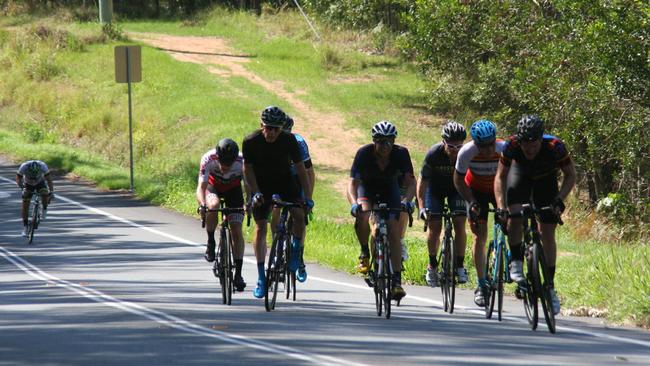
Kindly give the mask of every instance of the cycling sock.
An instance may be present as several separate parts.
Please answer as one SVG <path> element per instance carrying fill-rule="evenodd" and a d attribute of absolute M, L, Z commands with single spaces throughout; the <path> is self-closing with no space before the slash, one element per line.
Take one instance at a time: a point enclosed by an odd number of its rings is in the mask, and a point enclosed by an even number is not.
<path fill-rule="evenodd" d="M 487 286 L 487 282 L 486 279 L 478 279 L 478 285 L 479 287 L 483 287 Z"/>
<path fill-rule="evenodd" d="M 366 258 L 370 257 L 369 250 L 369 249 L 368 245 L 361 245 L 361 255 L 366 257 Z"/>
<path fill-rule="evenodd" d="M 457 268 L 464 268 L 464 256 L 456 256 L 455 259 L 456 264 L 455 262 Z"/>
<path fill-rule="evenodd" d="M 259 280 L 263 280 L 265 281 L 264 263 L 265 262 L 258 262 L 257 266 L 258 272 L 258 278 Z"/>
<path fill-rule="evenodd" d="M 215 242 L 215 232 L 213 231 L 207 231 L 208 239 L 209 242 Z"/>
<path fill-rule="evenodd" d="M 27 227 L 26 226 L 28 225 L 28 221 L 29 220 L 25 219 L 23 221 L 23 226 Z"/>
<path fill-rule="evenodd" d="M 554 287 L 554 279 L 556 267 L 554 266 L 549 266 L 548 268 L 550 280 L 549 283 L 551 287 Z"/>
<path fill-rule="evenodd" d="M 293 251 L 295 251 L 300 250 L 301 246 L 301 242 L 299 238 L 294 238 L 292 243 L 292 247 Z"/>
<path fill-rule="evenodd" d="M 401 272 L 394 272 L 393 276 L 394 286 L 401 286 Z"/>
<path fill-rule="evenodd" d="M 235 277 L 241 277 L 241 272 L 243 264 L 243 259 L 236 259 L 235 262 Z"/>
<path fill-rule="evenodd" d="M 520 242 L 516 244 L 510 244 L 511 257 L 514 261 L 515 260 L 523 261 L 524 257 L 523 249 L 522 246 L 523 242 Z"/>
<path fill-rule="evenodd" d="M 435 255 L 429 255 L 429 265 L 432 269 L 436 269 L 437 267 L 437 260 Z"/>

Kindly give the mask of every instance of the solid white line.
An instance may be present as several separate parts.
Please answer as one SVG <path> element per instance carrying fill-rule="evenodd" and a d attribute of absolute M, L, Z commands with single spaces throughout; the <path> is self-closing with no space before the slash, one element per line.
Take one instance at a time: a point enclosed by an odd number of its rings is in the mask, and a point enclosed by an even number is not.
<path fill-rule="evenodd" d="M 56 198 L 77 206 L 105 216 L 117 221 L 136 227 L 181 243 L 196 246 L 203 246 L 203 244 L 196 243 L 161 231 L 144 226 L 106 212 L 64 197 L 57 194 Z M 569 327 L 556 326 L 558 330 L 575 333 L 627 343 L 635 344 L 650 348 L 650 342 L 617 336 Z M 351 288 L 362 289 L 370 291 L 369 287 L 365 286 L 336 281 L 310 276 L 310 279 L 323 282 Z M 420 297 L 407 295 L 406 298 L 416 300 L 424 303 L 442 306 L 441 302 Z M 459 306 L 455 308 L 471 313 L 478 314 L 484 314 L 482 311 L 465 307 Z M 514 321 L 521 323 L 528 323 L 525 319 L 510 317 L 503 317 L 502 319 Z M 11 183 L 15 182 L 1 176 L 0 179 Z M 254 260 L 245 258 L 246 262 L 256 263 Z"/>

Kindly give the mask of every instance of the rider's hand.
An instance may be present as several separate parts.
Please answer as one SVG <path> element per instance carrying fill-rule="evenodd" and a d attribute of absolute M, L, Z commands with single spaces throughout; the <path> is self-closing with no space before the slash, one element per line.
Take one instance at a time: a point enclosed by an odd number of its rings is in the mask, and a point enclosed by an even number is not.
<path fill-rule="evenodd" d="M 554 208 L 555 213 L 558 217 L 563 213 L 566 207 L 563 201 L 560 197 L 557 197 L 552 204 L 553 210 Z"/>
<path fill-rule="evenodd" d="M 474 222 L 477 222 L 480 215 L 480 206 L 478 202 L 474 201 L 470 203 L 470 211 L 469 209 L 470 220 Z"/>
<path fill-rule="evenodd" d="M 419 212 L 419 218 L 426 221 L 427 219 L 427 213 L 426 208 L 421 208 Z"/>
<path fill-rule="evenodd" d="M 252 203 L 253 207 L 257 207 L 261 206 L 264 202 L 264 197 L 262 193 L 258 192 L 257 192 L 252 195 Z"/>
<path fill-rule="evenodd" d="M 197 213 L 200 214 L 201 217 L 204 221 L 205 219 L 207 207 L 204 205 L 200 205 L 197 209 Z"/>
<path fill-rule="evenodd" d="M 410 214 L 411 213 L 414 211 L 414 203 L 411 201 L 406 201 L 406 200 L 401 202 L 401 206 L 403 211 L 405 211 Z"/>
<path fill-rule="evenodd" d="M 500 224 L 502 229 L 504 233 L 507 233 L 508 213 L 506 210 L 502 209 L 496 209 L 495 216 L 495 218 L 496 222 Z"/>
<path fill-rule="evenodd" d="M 54 197 L 54 193 L 53 192 L 49 192 L 48 195 L 48 203 L 49 205 L 52 201 Z"/>
<path fill-rule="evenodd" d="M 356 203 L 355 203 L 353 204 L 352 204 L 350 212 L 353 217 L 356 217 L 359 211 L 360 207 L 360 205 Z"/>
<path fill-rule="evenodd" d="M 307 211 L 311 211 L 313 208 L 315 204 L 313 200 L 311 199 L 305 199 L 305 206 L 307 209 Z"/>

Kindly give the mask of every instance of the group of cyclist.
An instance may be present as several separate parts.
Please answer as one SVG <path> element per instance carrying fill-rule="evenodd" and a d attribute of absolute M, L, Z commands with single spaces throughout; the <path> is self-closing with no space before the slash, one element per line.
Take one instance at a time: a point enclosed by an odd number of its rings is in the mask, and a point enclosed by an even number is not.
<path fill-rule="evenodd" d="M 544 133 L 544 122 L 536 115 L 526 115 L 518 122 L 516 133 L 505 139 L 498 139 L 495 123 L 484 119 L 474 122 L 469 129 L 471 140 L 467 141 L 466 127 L 455 121 L 448 121 L 442 128 L 442 140 L 429 148 L 416 180 L 408 148 L 395 144 L 398 129 L 389 121 L 380 121 L 371 128 L 372 143 L 362 146 L 357 152 L 351 168 L 347 195 L 355 221 L 354 227 L 360 246 L 358 272 L 366 274 L 369 270 L 371 225 L 370 212 L 376 202 L 386 203 L 391 209 L 387 222 L 392 271 L 392 296 L 397 301 L 406 295 L 401 283 L 402 262 L 407 258 L 403 237 L 406 229 L 406 214 L 414 210 L 413 198 L 417 197 L 420 218 L 427 221 L 429 259 L 424 278 L 429 286 L 438 287 L 438 255 L 444 205 L 453 213 L 454 239 L 457 283 L 465 283 L 469 280 L 464 264 L 466 245 L 466 222 L 469 221 L 473 239 L 473 257 L 478 279 L 474 299 L 477 306 L 483 306 L 487 290 L 485 278 L 485 253 L 489 204 L 496 209 L 496 218 L 506 230 L 512 259 L 509 271 L 513 281 L 523 281 L 522 204 L 530 202 L 537 207 L 552 206 L 553 212 L 540 214 L 540 231 L 550 277 L 553 312 L 560 313 L 560 303 L 554 288 L 556 253 L 555 229 L 565 207 L 564 202 L 576 182 L 575 168 L 563 142 L 558 138 Z M 278 107 L 270 106 L 262 110 L 260 128 L 244 138 L 241 151 L 234 140 L 225 138 L 201 157 L 196 195 L 199 206 L 198 211 L 206 224 L 207 242 L 205 258 L 209 263 L 215 260 L 215 232 L 218 221 L 217 210 L 222 203 L 229 208 L 244 208 L 255 220 L 253 245 L 257 262 L 258 278 L 253 293 L 256 298 L 263 298 L 267 289 L 264 267 L 267 247 L 266 240 L 269 220 L 273 231 L 278 219 L 278 210 L 274 210 L 271 197 L 278 193 L 283 201 L 301 203 L 301 208 L 292 208 L 293 226 L 292 253 L 289 268 L 301 283 L 308 279 L 303 257 L 306 227 L 305 215 L 315 206 L 312 197 L 315 175 L 307 144 L 300 135 L 292 133 L 293 119 Z M 44 218 L 54 187 L 46 164 L 36 159 L 21 164 L 15 181 L 23 190 L 22 219 L 26 228 L 29 201 L 34 193 L 42 195 Z M 247 287 L 241 273 L 244 253 L 243 213 L 231 213 L 228 217 L 232 234 L 235 265 L 234 289 L 241 292 Z M 558 172 L 564 177 L 558 189 Z"/>
<path fill-rule="evenodd" d="M 406 294 L 401 285 L 401 237 L 405 225 L 400 223 L 399 212 L 412 209 L 412 199 L 415 191 L 420 208 L 419 217 L 427 222 L 429 231 L 427 240 L 429 259 L 425 275 L 427 285 L 434 287 L 439 286 L 437 255 L 439 249 L 443 209 L 446 204 L 453 214 L 456 278 L 457 283 L 467 283 L 468 277 L 464 264 L 466 245 L 465 222 L 469 221 L 473 239 L 473 257 L 478 279 L 474 299 L 477 306 L 484 306 L 487 289 L 485 277 L 485 252 L 487 237 L 487 221 L 490 204 L 496 209 L 496 218 L 506 230 L 512 258 L 510 273 L 512 281 L 523 282 L 522 204 L 530 202 L 537 207 L 552 207 L 554 211 L 540 215 L 540 229 L 543 248 L 548 262 L 553 310 L 555 314 L 560 313 L 560 302 L 554 287 L 556 256 L 555 230 L 560 216 L 565 208 L 564 202 L 575 184 L 576 178 L 575 168 L 564 144 L 559 138 L 544 133 L 544 121 L 536 115 L 526 115 L 518 122 L 516 133 L 505 139 L 497 139 L 497 128 L 493 122 L 483 119 L 474 122 L 469 130 L 472 139 L 466 143 L 467 133 L 465 127 L 456 121 L 448 121 L 442 128 L 442 140 L 432 146 L 426 154 L 416 186 L 408 149 L 395 143 L 397 131 L 394 125 L 387 121 L 381 121 L 372 128 L 373 143 L 359 148 L 352 166 L 348 194 L 351 205 L 351 213 L 355 218 L 355 229 L 361 247 L 358 271 L 367 274 L 369 253 L 368 240 L 370 229 L 368 222 L 369 211 L 374 202 L 382 202 L 395 209 L 388 219 L 388 232 L 393 272 L 393 298 L 398 301 Z M 558 172 L 563 174 L 561 186 L 558 190 Z"/>

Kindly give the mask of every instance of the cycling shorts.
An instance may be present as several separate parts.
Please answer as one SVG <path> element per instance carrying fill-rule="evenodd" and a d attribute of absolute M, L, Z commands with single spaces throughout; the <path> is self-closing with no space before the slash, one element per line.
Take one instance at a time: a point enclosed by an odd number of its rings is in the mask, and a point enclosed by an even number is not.
<path fill-rule="evenodd" d="M 45 181 L 43 179 L 42 181 L 38 183 L 35 185 L 31 185 L 25 184 L 22 193 L 22 197 L 23 201 L 30 201 L 32 197 L 35 192 L 41 195 L 45 195 L 49 193 L 49 190 L 47 185 Z"/>
<path fill-rule="evenodd" d="M 462 216 L 465 216 L 466 209 L 466 205 L 465 201 L 455 189 L 443 191 L 439 190 L 434 190 L 434 186 L 429 186 L 425 193 L 425 197 L 424 207 L 428 209 L 430 214 L 435 217 L 440 217 L 442 214 L 445 201 L 445 197 L 447 200 L 447 204 L 451 212 L 463 212 Z"/>
<path fill-rule="evenodd" d="M 472 189 L 472 193 L 474 197 L 480 208 L 480 212 L 478 218 L 478 222 L 487 222 L 489 206 L 490 202 L 495 209 L 496 207 L 496 201 L 495 196 L 493 192 L 489 193 L 485 193 L 474 189 Z M 471 207 L 469 202 L 466 203 L 468 217 L 470 217 L 470 209 Z"/>
<path fill-rule="evenodd" d="M 272 190 L 268 191 L 262 190 L 261 193 L 263 194 L 264 202 L 261 206 L 253 208 L 253 216 L 256 221 L 260 220 L 264 220 L 268 219 L 272 208 L 272 196 L 275 194 L 279 194 L 282 200 L 288 202 L 298 203 L 298 202 L 302 201 L 301 189 L 300 191 L 294 181 L 287 187 L 273 191 Z"/>
<path fill-rule="evenodd" d="M 532 202 L 535 207 L 540 208 L 550 206 L 558 195 L 558 183 L 557 174 L 550 174 L 535 180 L 528 177 L 514 166 L 508 174 L 506 196 L 508 205 L 521 204 Z M 543 223 L 553 224 L 559 222 L 558 218 L 552 212 L 542 212 L 539 216 L 539 221 Z"/>
<path fill-rule="evenodd" d="M 388 208 L 399 208 L 400 210 L 390 210 L 389 219 L 398 219 L 401 212 L 401 201 L 400 190 L 398 184 L 391 185 L 386 189 L 379 190 L 375 187 L 369 187 L 362 183 L 358 185 L 357 194 L 357 204 L 365 201 L 369 203 L 371 207 L 375 204 L 380 202 L 388 204 Z"/>
<path fill-rule="evenodd" d="M 226 208 L 242 208 L 244 205 L 243 193 L 241 185 L 238 185 L 228 190 L 219 192 L 214 186 L 209 184 L 207 188 L 208 193 L 206 194 L 206 198 L 208 198 L 212 195 L 216 196 L 218 200 L 223 198 Z M 237 223 L 242 224 L 244 216 L 243 213 L 233 213 L 228 215 L 228 220 L 232 223 Z"/>

